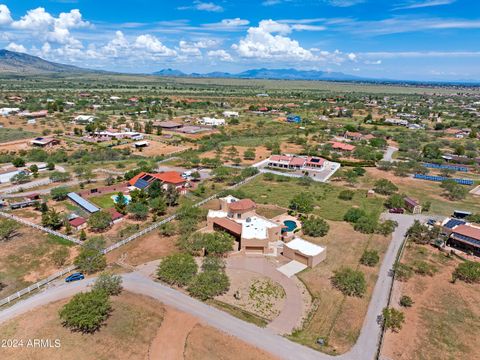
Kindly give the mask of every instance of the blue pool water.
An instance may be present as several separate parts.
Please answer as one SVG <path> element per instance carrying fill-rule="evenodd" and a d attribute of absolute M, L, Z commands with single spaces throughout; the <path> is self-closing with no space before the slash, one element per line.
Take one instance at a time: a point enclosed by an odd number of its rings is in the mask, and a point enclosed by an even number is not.
<path fill-rule="evenodd" d="M 131 196 L 129 195 L 125 195 L 125 203 L 128 204 L 131 200 Z M 114 195 L 111 197 L 115 204 L 116 202 L 117 204 L 118 199 L 118 195 Z"/>
<path fill-rule="evenodd" d="M 284 229 L 284 232 L 290 232 L 294 231 L 297 227 L 297 225 L 295 221 L 290 220 L 286 220 L 282 223 L 288 228 Z"/>

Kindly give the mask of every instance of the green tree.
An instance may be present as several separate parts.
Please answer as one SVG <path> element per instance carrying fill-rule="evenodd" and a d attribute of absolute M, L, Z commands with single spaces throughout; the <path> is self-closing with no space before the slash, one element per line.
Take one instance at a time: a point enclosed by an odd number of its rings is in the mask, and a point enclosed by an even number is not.
<path fill-rule="evenodd" d="M 105 269 L 106 265 L 106 258 L 102 251 L 105 246 L 105 240 L 100 237 L 93 237 L 85 242 L 78 255 L 75 259 L 74 263 L 79 269 L 82 272 L 89 274 Z"/>
<path fill-rule="evenodd" d="M 463 186 L 459 184 L 454 180 L 453 179 L 449 179 L 442 182 L 441 187 L 446 190 L 447 194 L 447 197 L 451 200 L 457 201 L 460 200 L 464 199 L 468 193 L 468 190 Z"/>
<path fill-rule="evenodd" d="M 45 228 L 46 227 L 56 230 L 60 229 L 64 223 L 64 220 L 58 212 L 53 208 L 51 208 L 46 212 L 42 214 L 42 220 L 41 218 L 42 224 Z"/>
<path fill-rule="evenodd" d="M 247 148 L 249 149 L 245 150 L 243 156 L 245 160 L 254 160 L 256 156 L 254 148 Z"/>
<path fill-rule="evenodd" d="M 355 223 L 361 218 L 367 216 L 367 215 L 364 210 L 357 208 L 350 208 L 345 214 L 343 219 L 348 222 L 351 223 Z"/>
<path fill-rule="evenodd" d="M 67 172 L 53 171 L 50 175 L 49 179 L 55 182 L 65 182 L 69 180 L 70 180 L 71 177 L 69 173 Z"/>
<path fill-rule="evenodd" d="M 24 159 L 20 157 L 17 157 L 12 160 L 12 165 L 18 168 L 26 166 L 25 165 L 25 161 Z"/>
<path fill-rule="evenodd" d="M 385 206 L 390 209 L 393 208 L 403 208 L 405 205 L 404 195 L 395 193 L 396 194 L 391 194 L 385 203 Z"/>
<path fill-rule="evenodd" d="M 88 218 L 87 222 L 90 228 L 94 231 L 99 231 L 99 232 L 107 230 L 112 224 L 112 218 L 110 213 L 104 210 L 102 210 L 94 213 Z"/>
<path fill-rule="evenodd" d="M 150 204 L 149 204 L 153 213 L 157 215 L 163 215 L 165 214 L 167 209 L 167 205 L 165 199 L 162 197 L 157 197 L 150 200 Z"/>
<path fill-rule="evenodd" d="M 403 307 L 411 307 L 414 303 L 410 296 L 404 295 L 400 298 L 399 304 Z"/>
<path fill-rule="evenodd" d="M 202 244 L 207 254 L 215 255 L 219 255 L 224 254 L 227 252 L 232 251 L 234 242 L 235 242 L 234 238 L 230 235 L 224 232 L 215 232 L 213 233 L 209 233 L 203 234 Z"/>
<path fill-rule="evenodd" d="M 380 179 L 375 182 L 374 187 L 375 192 L 376 192 L 383 195 L 390 195 L 395 192 L 398 191 L 398 187 L 390 181 L 386 179 Z"/>
<path fill-rule="evenodd" d="M 166 236 L 169 237 L 175 234 L 176 230 L 175 226 L 170 222 L 168 222 L 164 224 L 159 228 L 159 232 L 162 236 Z"/>
<path fill-rule="evenodd" d="M 171 285 L 184 286 L 188 285 L 196 274 L 198 270 L 197 265 L 193 257 L 189 254 L 184 254 L 180 253 L 168 256 L 164 258 L 158 267 L 157 271 L 157 275 L 159 279 Z"/>
<path fill-rule="evenodd" d="M 351 296 L 362 297 L 366 291 L 366 282 L 364 274 L 358 270 L 354 270 L 350 268 L 341 268 L 340 270 L 336 270 L 331 280 L 334 287 L 341 291 L 344 295 Z"/>
<path fill-rule="evenodd" d="M 383 320 L 384 326 L 386 329 L 390 329 L 394 332 L 398 332 L 402 327 L 403 323 L 405 322 L 405 318 L 404 313 L 394 308 L 393 308 L 388 307 L 384 308 L 382 313 L 383 315 Z"/>
<path fill-rule="evenodd" d="M 123 192 L 119 191 L 117 195 L 115 201 L 116 199 L 115 204 L 114 206 L 116 210 L 117 211 L 122 214 L 125 215 L 127 212 L 128 199 L 126 197 L 123 193 Z"/>
<path fill-rule="evenodd" d="M 188 292 L 193 296 L 198 298 L 203 301 L 214 298 L 214 297 L 225 293 L 228 291 L 230 284 L 228 276 L 222 271 L 210 271 L 205 271 L 195 276 L 190 284 L 188 288 Z"/>
<path fill-rule="evenodd" d="M 69 328 L 73 331 L 79 331 L 85 333 L 92 333 L 99 329 L 106 320 L 112 309 L 108 294 L 102 291 L 89 291 L 76 294 L 70 302 L 63 306 L 59 313 L 60 318 L 62 321 L 63 325 Z"/>
<path fill-rule="evenodd" d="M 168 206 L 171 207 L 178 205 L 179 195 L 178 189 L 174 186 L 173 185 L 169 185 L 166 190 L 165 193 L 165 201 Z"/>
<path fill-rule="evenodd" d="M 387 236 L 394 232 L 396 227 L 398 226 L 398 222 L 397 222 L 393 220 L 385 220 L 385 221 L 378 224 L 376 228 L 376 232 L 382 235 Z"/>
<path fill-rule="evenodd" d="M 218 182 L 222 182 L 226 180 L 231 173 L 231 171 L 229 168 L 222 166 L 220 166 L 213 170 L 212 173 L 214 180 Z"/>
<path fill-rule="evenodd" d="M 154 181 L 147 189 L 147 191 L 148 197 L 153 198 L 155 198 L 163 196 L 163 190 L 162 185 L 160 181 Z"/>
<path fill-rule="evenodd" d="M 18 234 L 18 230 L 20 227 L 18 223 L 16 221 L 8 219 L 0 219 L 0 240 L 3 241 L 7 241 L 11 239 Z"/>
<path fill-rule="evenodd" d="M 372 234 L 377 230 L 378 224 L 378 223 L 375 217 L 371 215 L 366 215 L 368 216 L 363 216 L 358 219 L 354 224 L 354 230 L 367 234 Z"/>
<path fill-rule="evenodd" d="M 321 237 L 325 236 L 328 232 L 330 228 L 329 224 L 323 219 L 319 217 L 313 216 L 305 218 L 302 222 L 302 230 L 305 235 L 315 237 Z"/>
<path fill-rule="evenodd" d="M 122 286 L 122 280 L 121 276 L 112 274 L 107 272 L 102 272 L 98 277 L 93 287 L 93 291 L 102 291 L 109 295 L 119 295 L 122 291 L 123 287 Z"/>
<path fill-rule="evenodd" d="M 53 200 L 60 201 L 62 201 L 66 199 L 68 194 L 70 191 L 70 189 L 66 187 L 62 186 L 60 187 L 58 187 L 51 189 L 50 194 Z"/>
<path fill-rule="evenodd" d="M 138 220 L 145 220 L 148 216 L 149 210 L 148 206 L 143 203 L 139 202 L 133 202 L 129 204 L 127 208 L 128 212 L 133 219 Z"/>
<path fill-rule="evenodd" d="M 290 202 L 289 208 L 292 210 L 303 213 L 309 213 L 313 211 L 314 207 L 314 205 L 313 200 L 311 195 L 305 192 L 303 192 L 294 196 Z"/>

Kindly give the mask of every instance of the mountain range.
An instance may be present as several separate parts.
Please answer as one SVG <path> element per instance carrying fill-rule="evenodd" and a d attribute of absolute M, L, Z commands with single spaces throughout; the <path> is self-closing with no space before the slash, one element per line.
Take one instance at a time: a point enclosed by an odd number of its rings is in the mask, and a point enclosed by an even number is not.
<path fill-rule="evenodd" d="M 64 74 L 98 72 L 94 70 L 85 69 L 70 65 L 68 65 L 52 62 L 42 59 L 39 57 L 17 52 L 6 50 L 0 50 L 0 75 L 45 75 Z"/>
<path fill-rule="evenodd" d="M 248 70 L 239 73 L 217 72 L 213 72 L 201 74 L 199 73 L 192 73 L 188 74 L 178 70 L 170 69 L 164 69 L 154 73 L 152 75 L 168 77 L 184 77 L 207 78 L 229 78 L 252 79 L 266 79 L 289 80 L 319 80 L 342 81 L 364 81 L 368 79 L 339 72 L 331 72 L 312 70 L 299 70 L 291 68 L 285 69 L 271 69 L 261 68 Z"/>

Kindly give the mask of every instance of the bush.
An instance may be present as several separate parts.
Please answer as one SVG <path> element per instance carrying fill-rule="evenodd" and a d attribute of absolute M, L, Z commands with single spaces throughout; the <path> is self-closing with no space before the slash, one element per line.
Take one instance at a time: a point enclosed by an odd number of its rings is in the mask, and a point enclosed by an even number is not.
<path fill-rule="evenodd" d="M 394 266 L 394 271 L 396 279 L 400 281 L 406 281 L 413 275 L 413 271 L 411 267 L 405 264 L 404 264 L 397 262 Z"/>
<path fill-rule="evenodd" d="M 375 250 L 365 250 L 362 255 L 360 261 L 361 264 L 372 267 L 378 264 L 378 263 L 380 259 L 378 252 Z"/>
<path fill-rule="evenodd" d="M 21 227 L 20 226 L 16 221 L 8 219 L 0 219 L 0 241 L 5 241 L 9 240 L 18 234 L 17 230 Z"/>
<path fill-rule="evenodd" d="M 57 201 L 61 201 L 66 199 L 67 197 L 67 195 L 70 191 L 70 189 L 66 187 L 62 186 L 61 187 L 53 188 L 50 192 L 52 199 Z"/>
<path fill-rule="evenodd" d="M 394 232 L 396 227 L 398 226 L 398 222 L 397 222 L 393 220 L 387 220 L 377 225 L 377 227 L 376 232 L 382 235 L 387 236 Z"/>
<path fill-rule="evenodd" d="M 100 274 L 96 281 L 93 287 L 93 291 L 102 291 L 109 295 L 119 295 L 122 290 L 122 280 L 121 276 L 111 274 L 107 272 Z"/>
<path fill-rule="evenodd" d="M 170 222 L 167 222 L 160 227 L 159 232 L 162 236 L 166 236 L 169 237 L 174 235 L 176 230 L 175 226 Z"/>
<path fill-rule="evenodd" d="M 267 181 L 273 181 L 275 179 L 275 175 L 271 173 L 267 173 L 269 172 L 263 174 L 263 179 Z"/>
<path fill-rule="evenodd" d="M 225 263 L 222 258 L 212 256 L 208 256 L 203 259 L 202 266 L 202 271 L 217 271 L 224 270 L 225 268 Z"/>
<path fill-rule="evenodd" d="M 367 215 L 365 211 L 358 208 L 350 208 L 345 214 L 343 219 L 346 221 L 350 223 L 355 223 L 361 218 Z"/>
<path fill-rule="evenodd" d="M 411 307 L 413 305 L 413 301 L 410 296 L 404 295 L 400 298 L 399 304 L 403 307 Z"/>
<path fill-rule="evenodd" d="M 133 219 L 138 220 L 145 220 L 148 216 L 149 210 L 148 206 L 140 202 L 135 202 L 130 204 L 129 204 L 127 208 L 128 212 Z"/>
<path fill-rule="evenodd" d="M 184 286 L 188 285 L 196 274 L 198 269 L 196 263 L 192 255 L 186 254 L 174 254 L 164 258 L 158 267 L 157 274 L 158 278 L 163 281 L 171 285 Z"/>
<path fill-rule="evenodd" d="M 99 329 L 106 319 L 111 311 L 111 304 L 108 295 L 102 291 L 92 291 L 76 294 L 70 302 L 63 306 L 59 313 L 60 318 L 62 321 L 63 325 L 69 328 L 73 331 L 79 331 L 85 333 L 92 333 Z"/>
<path fill-rule="evenodd" d="M 383 322 L 386 329 L 390 329 L 394 332 L 398 332 L 402 327 L 403 323 L 405 322 L 405 318 L 404 313 L 400 311 L 393 308 L 387 308 L 389 307 L 385 308 L 384 308 L 382 313 L 383 315 Z"/>
<path fill-rule="evenodd" d="M 432 276 L 437 272 L 437 268 L 431 264 L 421 260 L 414 262 L 413 267 L 413 271 L 418 274 L 424 276 L 429 275 L 427 276 Z"/>
<path fill-rule="evenodd" d="M 230 284 L 228 277 L 223 271 L 210 271 L 205 271 L 195 276 L 193 280 L 188 288 L 188 292 L 193 296 L 198 298 L 204 301 L 210 299 L 214 297 L 222 294 L 228 291 Z"/>
<path fill-rule="evenodd" d="M 311 216 L 307 218 L 302 222 L 302 230 L 304 234 L 309 236 L 316 237 L 321 237 L 325 236 L 328 232 L 330 227 L 328 223 L 323 219 L 315 216 Z"/>
<path fill-rule="evenodd" d="M 460 279 L 461 280 L 468 283 L 476 283 L 480 282 L 480 263 L 476 262 L 468 261 L 459 264 L 452 274 L 452 280 Z"/>
<path fill-rule="evenodd" d="M 364 274 L 362 272 L 348 268 L 343 268 L 334 272 L 334 275 L 331 280 L 334 287 L 341 291 L 344 295 L 362 297 L 366 290 L 366 282 Z"/>
<path fill-rule="evenodd" d="M 53 252 L 52 255 L 52 260 L 55 265 L 55 266 L 60 267 L 64 265 L 65 265 L 69 255 L 69 252 L 67 248 L 65 247 L 61 247 Z"/>
<path fill-rule="evenodd" d="M 351 190 L 344 190 L 339 193 L 338 198 L 342 200 L 352 200 L 355 194 L 355 192 Z"/>
<path fill-rule="evenodd" d="M 362 217 L 358 219 L 354 225 L 354 230 L 358 231 L 365 234 L 372 234 L 376 231 L 377 227 L 377 220 L 372 216 L 362 216 Z"/>

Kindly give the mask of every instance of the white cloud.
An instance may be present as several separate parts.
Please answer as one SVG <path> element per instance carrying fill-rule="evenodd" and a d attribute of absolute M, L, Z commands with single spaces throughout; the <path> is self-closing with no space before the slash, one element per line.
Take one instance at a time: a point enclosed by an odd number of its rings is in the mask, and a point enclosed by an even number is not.
<path fill-rule="evenodd" d="M 317 25 L 299 24 L 294 24 L 290 26 L 293 30 L 302 31 L 322 31 L 326 29 L 326 27 L 322 25 Z"/>
<path fill-rule="evenodd" d="M 365 59 L 364 64 L 371 65 L 380 65 L 382 64 L 382 60 L 366 60 Z"/>
<path fill-rule="evenodd" d="M 221 12 L 224 10 L 223 7 L 212 2 L 211 2 L 194 1 L 192 5 L 190 6 L 183 6 L 176 8 L 179 10 L 195 10 L 211 12 Z"/>
<path fill-rule="evenodd" d="M 233 27 L 244 26 L 249 25 L 250 22 L 247 20 L 241 19 L 237 17 L 238 18 L 230 19 L 223 19 L 220 23 L 226 27 Z"/>
<path fill-rule="evenodd" d="M 233 60 L 232 56 L 226 51 L 221 49 L 219 50 L 212 50 L 207 53 L 207 55 L 211 58 L 217 59 L 221 61 L 230 62 L 228 61 L 233 61 Z"/>
<path fill-rule="evenodd" d="M 179 46 L 180 50 L 183 54 L 185 54 L 193 56 L 201 56 L 201 51 L 199 47 L 192 43 L 189 43 L 183 40 L 179 42 Z"/>
<path fill-rule="evenodd" d="M 11 13 L 9 9 L 6 5 L 2 4 L 0 4 L 0 26 L 7 25 L 9 25 L 13 20 L 11 16 Z"/>
<path fill-rule="evenodd" d="M 136 38 L 134 45 L 135 48 L 144 50 L 149 53 L 153 54 L 157 56 L 175 56 L 176 52 L 162 44 L 156 37 L 148 34 L 144 34 L 146 35 L 141 35 Z"/>
<path fill-rule="evenodd" d="M 426 0 L 421 1 L 409 1 L 400 5 L 393 10 L 414 9 L 430 7 L 445 5 L 448 5 L 453 3 L 457 1 L 455 0 Z"/>
<path fill-rule="evenodd" d="M 357 55 L 353 53 L 349 53 L 347 56 L 347 58 L 351 61 L 352 61 L 356 62 L 357 60 Z"/>
<path fill-rule="evenodd" d="M 11 51 L 25 53 L 27 52 L 26 48 L 22 45 L 11 42 L 6 48 L 6 49 Z"/>
<path fill-rule="evenodd" d="M 367 0 L 324 0 L 326 1 L 331 5 L 337 7 L 349 7 L 360 4 L 365 2 Z"/>
<path fill-rule="evenodd" d="M 274 58 L 281 59 L 295 59 L 300 61 L 316 59 L 312 52 L 300 46 L 298 42 L 280 34 L 285 34 L 291 31 L 290 27 L 285 24 L 281 24 L 272 20 L 264 20 L 260 22 L 258 27 L 250 27 L 245 38 L 240 40 L 238 44 L 232 45 L 232 48 L 242 57 L 247 58 L 270 59 Z M 279 33 L 279 35 L 274 34 Z"/>

